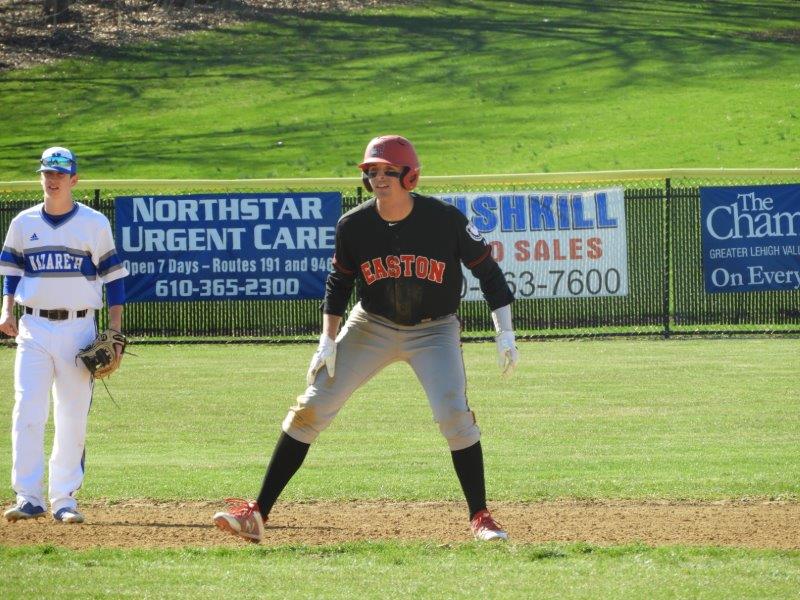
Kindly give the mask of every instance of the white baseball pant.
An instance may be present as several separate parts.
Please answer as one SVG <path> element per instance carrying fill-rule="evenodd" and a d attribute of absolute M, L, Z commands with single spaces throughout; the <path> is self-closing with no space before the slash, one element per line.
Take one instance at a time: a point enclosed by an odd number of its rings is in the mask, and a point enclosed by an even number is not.
<path fill-rule="evenodd" d="M 53 514 L 64 507 L 74 508 L 77 504 L 74 495 L 81 486 L 84 478 L 84 453 L 88 417 L 92 396 L 93 381 L 85 365 L 76 363 L 76 355 L 80 348 L 89 344 L 97 336 L 93 314 L 90 309 L 86 317 L 52 321 L 38 316 L 25 314 L 20 318 L 15 363 L 15 403 L 12 419 L 12 486 L 16 493 L 18 501 L 29 502 L 46 508 L 43 493 L 45 428 L 49 415 L 49 397 L 52 388 L 54 412 L 54 439 L 49 465 L 49 498 Z"/>

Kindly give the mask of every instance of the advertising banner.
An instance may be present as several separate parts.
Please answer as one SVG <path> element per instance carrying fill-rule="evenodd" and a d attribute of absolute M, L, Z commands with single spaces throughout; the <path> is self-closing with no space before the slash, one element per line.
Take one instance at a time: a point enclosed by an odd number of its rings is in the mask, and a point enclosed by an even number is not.
<path fill-rule="evenodd" d="M 700 187 L 702 230 L 703 272 L 706 293 L 763 291 L 770 290 L 800 290 L 800 185 L 765 185 L 756 186 Z"/>
<path fill-rule="evenodd" d="M 303 299 L 324 297 L 325 278 L 330 270 L 334 247 L 335 227 L 342 210 L 341 193 L 280 193 L 206 194 L 171 196 L 125 196 L 115 198 L 115 233 L 117 250 L 130 274 L 126 279 L 127 302 L 162 301 L 190 301 L 214 299 Z"/>
<path fill-rule="evenodd" d="M 567 192 L 561 191 L 482 192 L 439 197 L 459 208 L 493 247 L 493 254 L 517 298 L 565 298 L 623 296 L 628 295 L 628 270 L 626 224 L 623 191 L 620 187 L 601 190 Z M 467 300 L 483 299 L 478 282 L 466 268 L 462 297 Z"/>

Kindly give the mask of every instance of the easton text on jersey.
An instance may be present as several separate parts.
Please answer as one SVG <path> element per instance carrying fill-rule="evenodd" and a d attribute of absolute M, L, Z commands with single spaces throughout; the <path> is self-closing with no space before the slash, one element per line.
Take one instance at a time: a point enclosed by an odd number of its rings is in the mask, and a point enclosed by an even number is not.
<path fill-rule="evenodd" d="M 385 257 L 377 257 L 361 264 L 360 268 L 365 281 L 369 285 L 379 280 L 387 278 L 415 277 L 441 284 L 443 280 L 446 264 L 445 262 L 411 254 L 404 254 L 400 255 L 389 255 Z"/>

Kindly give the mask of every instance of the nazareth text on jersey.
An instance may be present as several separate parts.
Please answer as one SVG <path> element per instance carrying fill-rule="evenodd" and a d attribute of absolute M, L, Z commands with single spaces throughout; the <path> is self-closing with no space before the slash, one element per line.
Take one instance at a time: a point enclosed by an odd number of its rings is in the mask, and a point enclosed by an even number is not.
<path fill-rule="evenodd" d="M 62 308 L 78 310 L 88 308 L 102 308 L 102 285 L 128 275 L 116 251 L 109 221 L 103 214 L 77 201 L 70 212 L 58 223 L 48 219 L 42 203 L 22 211 L 12 220 L 0 253 L 0 274 L 22 277 L 15 294 L 16 303 L 37 308 L 50 309 Z"/>
<path fill-rule="evenodd" d="M 28 268 L 31 273 L 39 273 L 80 272 L 84 257 L 82 256 L 76 256 L 68 252 L 62 251 L 54 252 L 49 251 L 45 252 L 26 255 L 25 258 L 28 264 Z"/>

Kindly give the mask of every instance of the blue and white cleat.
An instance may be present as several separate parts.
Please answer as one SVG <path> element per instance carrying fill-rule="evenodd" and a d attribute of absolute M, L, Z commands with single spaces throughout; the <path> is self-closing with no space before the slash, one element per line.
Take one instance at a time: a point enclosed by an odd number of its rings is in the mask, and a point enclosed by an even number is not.
<path fill-rule="evenodd" d="M 84 522 L 84 516 L 75 508 L 63 507 L 53 514 L 54 520 L 58 522 L 78 524 Z"/>
<path fill-rule="evenodd" d="M 43 517 L 46 513 L 45 509 L 30 502 L 19 502 L 17 505 L 5 511 L 4 516 L 8 522 L 14 522 L 21 520 L 33 519 Z"/>

